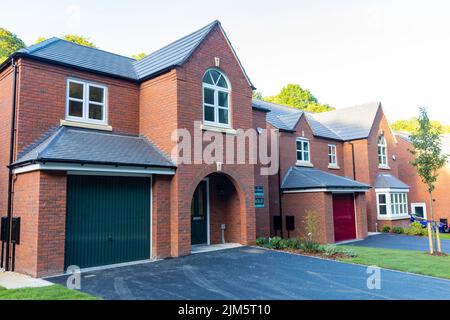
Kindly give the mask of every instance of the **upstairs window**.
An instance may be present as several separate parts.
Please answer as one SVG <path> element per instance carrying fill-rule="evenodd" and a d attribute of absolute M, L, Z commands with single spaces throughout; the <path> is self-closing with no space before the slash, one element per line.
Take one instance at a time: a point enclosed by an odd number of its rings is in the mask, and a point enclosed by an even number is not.
<path fill-rule="evenodd" d="M 73 121 L 78 121 L 96 124 L 106 124 L 106 91 L 107 91 L 106 87 L 91 83 L 75 80 L 68 80 L 67 85 L 67 96 L 66 119 Z"/>
<path fill-rule="evenodd" d="M 216 125 L 214 126 L 230 127 L 230 86 L 228 80 L 225 75 L 216 69 L 210 69 L 205 74 L 203 78 L 203 120 L 205 124 Z"/>
<path fill-rule="evenodd" d="M 301 138 L 297 138 L 296 142 L 297 162 L 299 164 L 310 164 L 310 142 L 307 140 Z"/>
<path fill-rule="evenodd" d="M 337 160 L 336 149 L 336 145 L 328 145 L 328 156 L 329 166 L 337 166 Z"/>
<path fill-rule="evenodd" d="M 384 167 L 384 168 L 388 167 L 387 156 L 387 144 L 384 135 L 380 135 L 378 139 L 378 159 L 379 167 Z"/>

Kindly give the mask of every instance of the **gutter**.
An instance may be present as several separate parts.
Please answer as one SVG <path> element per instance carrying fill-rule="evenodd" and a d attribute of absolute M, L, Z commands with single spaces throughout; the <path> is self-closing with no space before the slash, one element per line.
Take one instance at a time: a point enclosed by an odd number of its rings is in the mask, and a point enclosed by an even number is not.
<path fill-rule="evenodd" d="M 13 78 L 12 101 L 11 128 L 10 137 L 10 149 L 8 171 L 8 185 L 7 208 L 7 219 L 6 240 L 6 252 L 5 267 L 5 271 L 10 271 L 10 259 L 11 237 L 12 222 L 13 212 L 13 169 L 11 166 L 14 161 L 15 128 L 16 112 L 16 105 L 17 83 L 17 74 L 18 74 L 16 61 L 15 61 L 13 56 L 11 59 L 11 64 L 13 68 Z"/>

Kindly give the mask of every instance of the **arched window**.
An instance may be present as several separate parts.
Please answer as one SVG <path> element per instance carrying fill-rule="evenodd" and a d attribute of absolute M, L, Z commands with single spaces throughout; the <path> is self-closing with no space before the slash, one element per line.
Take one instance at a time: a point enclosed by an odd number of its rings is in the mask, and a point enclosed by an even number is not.
<path fill-rule="evenodd" d="M 387 159 L 387 144 L 384 135 L 380 135 L 378 139 L 378 158 L 379 166 L 382 167 L 386 167 L 388 166 Z"/>
<path fill-rule="evenodd" d="M 225 75 L 216 69 L 209 69 L 205 74 L 203 78 L 203 119 L 204 123 L 209 124 L 227 127 L 230 127 L 230 86 L 228 80 Z"/>

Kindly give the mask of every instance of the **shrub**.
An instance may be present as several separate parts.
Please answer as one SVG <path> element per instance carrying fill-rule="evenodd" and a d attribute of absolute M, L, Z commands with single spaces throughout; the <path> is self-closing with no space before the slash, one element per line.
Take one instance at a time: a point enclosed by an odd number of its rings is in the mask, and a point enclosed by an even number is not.
<path fill-rule="evenodd" d="M 256 244 L 257 246 L 266 247 L 269 245 L 269 239 L 264 237 L 261 237 L 256 239 Z"/>
<path fill-rule="evenodd" d="M 387 233 L 389 233 L 391 230 L 390 226 L 385 226 L 382 228 L 382 232 Z"/>
<path fill-rule="evenodd" d="M 404 233 L 408 235 L 421 236 L 427 234 L 427 231 L 422 226 L 419 222 L 416 221 L 412 223 L 411 222 L 410 226 L 404 229 Z"/>
<path fill-rule="evenodd" d="M 287 244 L 285 240 L 280 237 L 278 237 L 277 236 L 269 239 L 269 244 L 271 248 L 276 249 L 282 249 L 287 248 Z"/>
<path fill-rule="evenodd" d="M 323 246 L 323 251 L 325 256 L 333 256 L 337 254 L 343 254 L 350 257 L 356 257 L 357 255 L 355 251 L 351 249 L 344 248 L 334 245 L 327 245 Z"/>
<path fill-rule="evenodd" d="M 298 238 L 291 238 L 287 240 L 286 239 L 286 244 L 287 248 L 288 248 L 292 249 L 297 250 L 302 248 L 302 243 L 300 239 Z"/>
<path fill-rule="evenodd" d="M 323 247 L 318 243 L 314 241 L 307 240 L 303 243 L 302 247 L 305 252 L 310 253 L 317 253 L 321 251 L 321 247 Z"/>
<path fill-rule="evenodd" d="M 397 234 L 401 234 L 404 233 L 404 229 L 402 227 L 398 226 L 394 226 L 393 228 L 393 232 Z"/>

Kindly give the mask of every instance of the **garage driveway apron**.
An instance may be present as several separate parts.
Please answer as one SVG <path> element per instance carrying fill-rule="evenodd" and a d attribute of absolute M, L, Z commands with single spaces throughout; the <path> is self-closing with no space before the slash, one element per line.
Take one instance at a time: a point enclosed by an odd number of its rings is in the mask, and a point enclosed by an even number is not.
<path fill-rule="evenodd" d="M 348 245 L 361 246 L 379 248 L 394 249 L 407 250 L 422 251 L 426 252 L 429 250 L 428 239 L 427 237 L 409 236 L 404 235 L 388 234 L 379 234 L 377 235 L 373 235 L 363 240 L 347 244 Z M 443 252 L 450 254 L 450 240 L 441 239 L 441 248 Z"/>
<path fill-rule="evenodd" d="M 367 289 L 367 267 L 273 251 L 252 247 L 241 247 L 226 250 L 192 255 L 181 258 L 164 260 L 142 264 L 95 271 L 82 274 L 81 291 L 108 299 L 231 299 L 398 299 L 450 299 L 450 281 L 386 270 L 381 270 L 381 290 L 371 290 Z M 47 279 L 55 283 L 66 284 L 66 276 Z"/>

